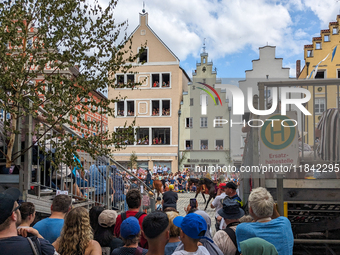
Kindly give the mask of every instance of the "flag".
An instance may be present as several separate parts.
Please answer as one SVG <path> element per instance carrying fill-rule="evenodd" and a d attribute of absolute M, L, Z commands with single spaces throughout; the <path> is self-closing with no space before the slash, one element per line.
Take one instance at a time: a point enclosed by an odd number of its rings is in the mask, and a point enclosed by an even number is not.
<path fill-rule="evenodd" d="M 332 53 L 332 57 L 331 62 L 332 62 L 336 52 L 337 47 L 336 45 Z"/>

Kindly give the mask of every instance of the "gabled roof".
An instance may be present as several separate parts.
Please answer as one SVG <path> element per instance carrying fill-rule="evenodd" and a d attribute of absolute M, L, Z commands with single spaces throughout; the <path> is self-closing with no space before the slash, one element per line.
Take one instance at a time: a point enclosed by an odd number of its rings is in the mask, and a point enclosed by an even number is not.
<path fill-rule="evenodd" d="M 160 38 L 152 29 L 148 24 L 147 22 L 145 25 L 162 44 L 177 60 L 177 61 L 181 61 L 179 59 L 171 50 Z M 146 16 L 146 21 L 148 17 L 148 13 L 147 12 L 145 13 L 139 13 L 140 17 L 140 21 L 139 24 L 130 35 L 128 38 L 131 38 L 141 25 L 141 18 L 142 16 Z"/>

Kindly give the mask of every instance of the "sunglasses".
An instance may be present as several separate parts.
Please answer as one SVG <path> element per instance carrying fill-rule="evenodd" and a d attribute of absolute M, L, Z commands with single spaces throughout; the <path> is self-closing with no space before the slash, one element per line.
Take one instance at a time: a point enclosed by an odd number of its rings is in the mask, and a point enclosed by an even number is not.
<path fill-rule="evenodd" d="M 11 214 L 20 208 L 23 201 L 21 200 L 17 200 L 18 206 L 14 208 L 11 212 Z"/>

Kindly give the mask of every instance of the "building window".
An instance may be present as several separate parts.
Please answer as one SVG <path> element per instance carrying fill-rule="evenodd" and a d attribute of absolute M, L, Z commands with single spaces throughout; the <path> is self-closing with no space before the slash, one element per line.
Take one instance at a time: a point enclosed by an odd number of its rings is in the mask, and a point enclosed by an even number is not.
<path fill-rule="evenodd" d="M 308 50 L 307 53 L 307 57 L 313 57 L 313 50 Z"/>
<path fill-rule="evenodd" d="M 214 119 L 219 120 L 215 122 L 215 127 L 222 128 L 223 126 L 222 121 L 223 117 L 222 116 L 218 116 Z"/>
<path fill-rule="evenodd" d="M 192 128 L 193 126 L 193 118 L 191 117 L 187 118 L 186 117 L 185 127 L 188 128 Z"/>
<path fill-rule="evenodd" d="M 337 72 L 337 78 L 340 78 L 340 69 L 338 69 Z"/>
<path fill-rule="evenodd" d="M 117 75 L 116 81 L 119 88 L 123 88 L 124 86 L 124 75 Z"/>
<path fill-rule="evenodd" d="M 316 79 L 324 79 L 325 77 L 325 71 L 324 70 L 320 70 L 316 73 L 315 78 Z"/>
<path fill-rule="evenodd" d="M 319 50 L 320 48 L 321 50 L 321 42 L 316 42 L 315 45 L 315 49 Z"/>
<path fill-rule="evenodd" d="M 168 73 L 162 73 L 162 87 L 170 87 L 170 74 Z"/>
<path fill-rule="evenodd" d="M 160 79 L 159 74 L 152 74 L 152 87 L 156 88 L 154 87 L 160 87 L 160 86 L 159 82 L 160 84 Z"/>
<path fill-rule="evenodd" d="M 224 141 L 222 140 L 216 140 L 215 143 L 215 149 L 218 150 L 223 150 L 224 148 Z"/>
<path fill-rule="evenodd" d="M 127 77 L 127 84 L 129 84 L 129 85 L 135 82 L 135 78 L 134 74 L 128 74 Z"/>
<path fill-rule="evenodd" d="M 149 128 L 138 128 L 137 131 L 137 145 L 149 145 Z"/>
<path fill-rule="evenodd" d="M 200 140 L 200 150 L 208 150 L 208 140 Z"/>
<path fill-rule="evenodd" d="M 152 100 L 152 105 L 151 103 L 152 109 L 152 116 L 170 116 L 170 100 Z M 160 110 L 161 108 L 161 112 Z"/>
<path fill-rule="evenodd" d="M 324 42 L 329 42 L 329 35 L 324 35 Z"/>
<path fill-rule="evenodd" d="M 185 140 L 185 146 L 186 150 L 192 150 L 193 148 L 193 141 L 191 140 Z"/>
<path fill-rule="evenodd" d="M 117 128 L 115 132 L 115 137 L 118 145 L 133 145 L 134 139 L 134 133 L 133 129 L 125 128 Z"/>
<path fill-rule="evenodd" d="M 215 97 L 216 106 L 217 105 L 219 105 L 219 102 L 218 97 Z"/>
<path fill-rule="evenodd" d="M 194 104 L 194 99 L 192 98 L 190 98 L 190 104 L 188 105 L 193 106 Z"/>
<path fill-rule="evenodd" d="M 162 145 L 160 144 L 170 145 L 170 128 L 152 128 L 152 144 L 155 145 Z"/>
<path fill-rule="evenodd" d="M 333 27 L 332 30 L 333 35 L 334 34 L 338 34 L 338 27 Z"/>
<path fill-rule="evenodd" d="M 139 63 L 143 63 L 148 62 L 148 49 L 140 49 L 139 52 Z"/>
<path fill-rule="evenodd" d="M 200 127 L 202 128 L 206 128 L 208 125 L 207 117 L 201 117 L 200 120 Z"/>
<path fill-rule="evenodd" d="M 154 88 L 158 88 L 162 87 L 163 88 L 170 87 L 170 73 L 160 73 L 162 74 L 156 73 L 158 74 L 151 74 L 151 79 L 153 89 Z"/>
<path fill-rule="evenodd" d="M 325 110 L 325 98 L 316 98 L 315 101 L 315 114 L 322 114 Z"/>
<path fill-rule="evenodd" d="M 117 116 L 125 116 L 124 109 L 124 101 L 119 101 L 121 102 L 117 102 Z"/>
<path fill-rule="evenodd" d="M 127 116 L 134 116 L 134 101 L 127 101 Z"/>

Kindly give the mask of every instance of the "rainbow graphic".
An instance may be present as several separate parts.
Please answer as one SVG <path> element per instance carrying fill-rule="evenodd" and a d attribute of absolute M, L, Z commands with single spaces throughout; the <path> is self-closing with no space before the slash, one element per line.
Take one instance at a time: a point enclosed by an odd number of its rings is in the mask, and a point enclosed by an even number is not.
<path fill-rule="evenodd" d="M 222 105 L 222 101 L 219 95 L 215 89 L 211 86 L 207 84 L 199 82 L 196 82 L 206 87 L 212 91 L 217 97 L 221 105 Z M 214 96 L 213 95 L 209 90 L 199 87 L 197 87 L 197 88 L 202 90 L 206 92 L 213 100 L 215 104 L 216 106 L 217 104 L 217 103 Z"/>

